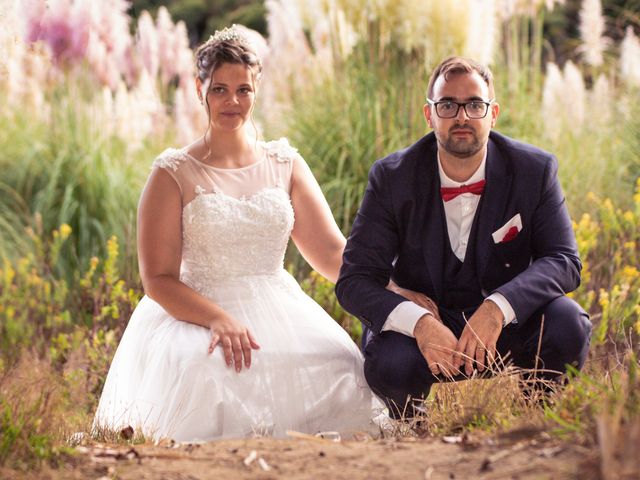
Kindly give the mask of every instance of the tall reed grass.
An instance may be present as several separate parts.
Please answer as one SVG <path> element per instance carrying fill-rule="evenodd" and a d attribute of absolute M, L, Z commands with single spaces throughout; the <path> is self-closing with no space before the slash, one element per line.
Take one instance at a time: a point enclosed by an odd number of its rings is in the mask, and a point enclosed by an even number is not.
<path fill-rule="evenodd" d="M 326 79 L 314 88 L 294 100 L 288 120 L 287 134 L 309 164 L 321 185 L 339 225 L 344 232 L 348 231 L 363 194 L 369 168 L 374 161 L 420 137 L 426 131 L 422 113 L 424 98 L 422 75 L 415 75 L 423 69 L 417 59 L 408 54 L 399 54 L 382 62 L 373 57 L 369 50 L 361 46 L 351 55 L 349 60 L 336 69 L 334 77 Z"/>
<path fill-rule="evenodd" d="M 82 85 L 67 85 L 51 93 L 50 114 L 41 120 L 26 111 L 11 111 L 0 115 L 0 167 L 3 171 L 0 187 L 0 203 L 3 214 L 1 218 L 5 228 L 0 229 L 0 254 L 11 257 L 27 253 L 29 246 L 26 234 L 26 228 L 46 234 L 61 224 L 68 224 L 76 233 L 72 244 L 67 246 L 60 267 L 70 279 L 73 272 L 87 267 L 92 256 L 106 254 L 104 247 L 108 238 L 115 234 L 125 246 L 121 265 L 128 279 L 136 279 L 135 212 L 138 197 L 154 156 L 161 148 L 164 138 L 150 137 L 140 149 L 132 150 L 120 137 L 104 135 L 101 131 L 102 127 L 83 99 Z"/>

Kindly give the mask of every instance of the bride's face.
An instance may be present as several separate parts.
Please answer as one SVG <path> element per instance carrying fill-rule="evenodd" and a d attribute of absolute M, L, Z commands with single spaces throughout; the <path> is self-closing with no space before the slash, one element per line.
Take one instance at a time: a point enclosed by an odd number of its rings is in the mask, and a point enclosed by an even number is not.
<path fill-rule="evenodd" d="M 214 71 L 210 81 L 202 85 L 198 81 L 198 91 L 202 98 L 206 98 L 204 105 L 208 108 L 211 130 L 236 130 L 242 128 L 251 117 L 255 99 L 255 82 L 252 70 L 245 65 L 241 64 L 224 63 Z"/>

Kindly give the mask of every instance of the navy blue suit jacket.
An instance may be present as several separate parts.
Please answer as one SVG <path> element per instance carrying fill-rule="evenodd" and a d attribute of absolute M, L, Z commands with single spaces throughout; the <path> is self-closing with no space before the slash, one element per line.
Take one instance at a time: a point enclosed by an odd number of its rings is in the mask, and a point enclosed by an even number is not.
<path fill-rule="evenodd" d="M 530 145 L 519 142 L 493 131 L 489 136 L 486 169 L 486 184 L 479 213 L 476 244 L 476 267 L 483 296 L 499 291 L 512 306 L 521 325 L 537 310 L 552 300 L 579 286 L 581 265 L 571 222 L 557 175 L 558 163 L 554 156 Z M 446 220 L 439 191 L 440 185 L 437 163 L 437 145 L 434 133 L 430 133 L 411 146 L 375 162 L 370 171 L 368 185 L 345 249 L 342 266 L 336 288 L 337 299 L 345 309 L 356 316 L 375 334 L 379 333 L 389 314 L 405 299 L 385 288 L 391 277 L 401 287 L 424 293 L 439 304 L 443 291 L 443 258 L 445 246 Z M 496 244 L 491 235 L 517 214 L 521 215 L 522 229 L 512 241 Z"/>

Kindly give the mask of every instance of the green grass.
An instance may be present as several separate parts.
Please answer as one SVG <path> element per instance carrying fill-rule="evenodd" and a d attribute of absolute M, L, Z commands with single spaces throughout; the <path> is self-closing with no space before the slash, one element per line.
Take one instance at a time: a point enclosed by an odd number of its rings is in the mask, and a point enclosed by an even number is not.
<path fill-rule="evenodd" d="M 128 279 L 136 278 L 135 214 L 138 197 L 154 156 L 161 151 L 164 138 L 152 138 L 140 149 L 130 150 L 123 139 L 102 134 L 82 96 L 74 97 L 77 92 L 69 87 L 60 87 L 60 91 L 51 92 L 51 114 L 43 119 L 26 111 L 5 112 L 0 118 L 0 164 L 3 174 L 0 184 L 0 227 L 0 255 L 12 257 L 28 252 L 26 228 L 30 228 L 40 235 L 46 235 L 62 224 L 69 224 L 75 233 L 72 245 L 68 245 L 60 267 L 69 277 L 75 271 L 87 266 L 92 255 L 105 255 L 104 247 L 108 238 L 115 234 L 125 247 L 121 265 Z"/>

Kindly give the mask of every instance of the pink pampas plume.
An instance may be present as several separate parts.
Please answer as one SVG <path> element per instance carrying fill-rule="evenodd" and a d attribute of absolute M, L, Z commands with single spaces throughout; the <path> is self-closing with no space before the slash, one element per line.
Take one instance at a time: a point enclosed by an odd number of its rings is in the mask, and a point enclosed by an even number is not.
<path fill-rule="evenodd" d="M 141 63 L 152 78 L 157 76 L 159 69 L 158 36 L 153 20 L 149 12 L 145 10 L 141 14 L 138 19 L 138 24 L 136 40 L 136 48 L 140 56 Z"/>
<path fill-rule="evenodd" d="M 71 0 L 25 0 L 21 5 L 21 15 L 24 19 L 25 40 L 30 43 L 43 42 L 48 46 L 52 54 L 53 61 L 57 64 L 72 64 L 83 59 L 88 45 L 91 22 L 83 15 L 78 13 Z"/>

